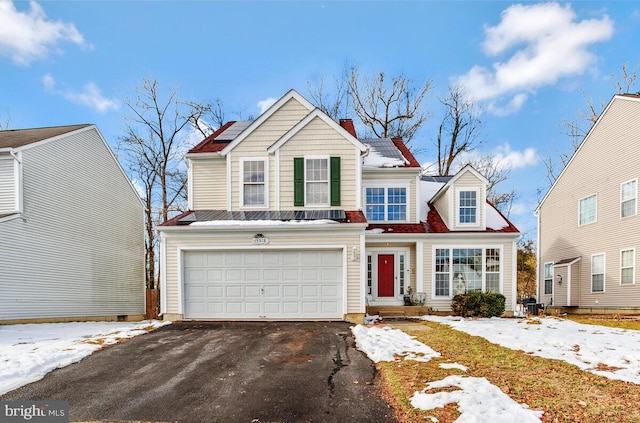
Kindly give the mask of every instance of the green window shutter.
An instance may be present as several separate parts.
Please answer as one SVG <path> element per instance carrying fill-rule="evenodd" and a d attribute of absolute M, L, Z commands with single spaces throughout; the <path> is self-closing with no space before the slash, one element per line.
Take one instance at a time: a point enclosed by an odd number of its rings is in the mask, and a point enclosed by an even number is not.
<path fill-rule="evenodd" d="M 331 179 L 330 183 L 331 203 L 330 201 L 331 206 L 341 206 L 341 186 L 340 163 L 340 157 L 330 157 L 330 175 Z"/>
<path fill-rule="evenodd" d="M 294 158 L 294 206 L 304 206 L 304 158 Z"/>

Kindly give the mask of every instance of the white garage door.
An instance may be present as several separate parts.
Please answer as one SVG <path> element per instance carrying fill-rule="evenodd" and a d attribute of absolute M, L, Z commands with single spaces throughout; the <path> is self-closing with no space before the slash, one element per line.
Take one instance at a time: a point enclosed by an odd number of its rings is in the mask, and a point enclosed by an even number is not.
<path fill-rule="evenodd" d="M 342 318 L 342 251 L 314 250 L 305 251 L 296 250 L 292 251 L 189 251 L 184 253 L 184 274 L 185 318 L 262 319 L 289 319 Z"/>

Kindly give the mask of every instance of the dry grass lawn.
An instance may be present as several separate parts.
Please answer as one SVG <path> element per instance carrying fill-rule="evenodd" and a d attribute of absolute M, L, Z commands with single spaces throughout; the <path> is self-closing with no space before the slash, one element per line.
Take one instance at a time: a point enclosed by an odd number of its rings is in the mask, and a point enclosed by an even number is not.
<path fill-rule="evenodd" d="M 517 402 L 528 404 L 531 409 L 544 411 L 542 422 L 565 422 L 596 423 L 640 422 L 640 385 L 612 380 L 583 371 L 577 367 L 561 361 L 531 356 L 521 351 L 515 351 L 490 343 L 483 338 L 472 336 L 438 323 L 421 322 L 432 329 L 425 331 L 406 331 L 411 335 L 440 353 L 441 357 L 425 363 L 412 361 L 382 362 L 378 364 L 386 390 L 387 397 L 397 410 L 397 414 L 402 422 L 425 422 L 426 416 L 435 416 L 443 423 L 454 422 L 459 415 L 455 404 L 442 408 L 428 411 L 416 410 L 410 404 L 409 400 L 415 391 L 423 390 L 427 382 L 440 380 L 449 375 L 456 374 L 486 378 Z M 610 319 L 603 321 L 590 318 L 573 319 L 585 323 L 640 329 L 640 322 Z M 468 367 L 467 373 L 454 369 L 441 369 L 439 364 L 445 362 L 456 362 Z"/>

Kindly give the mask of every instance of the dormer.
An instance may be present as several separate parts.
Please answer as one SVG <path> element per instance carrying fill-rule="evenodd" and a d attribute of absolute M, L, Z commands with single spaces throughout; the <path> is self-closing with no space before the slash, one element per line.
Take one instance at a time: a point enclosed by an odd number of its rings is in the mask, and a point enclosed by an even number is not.
<path fill-rule="evenodd" d="M 487 227 L 486 211 L 487 207 L 486 196 L 487 179 L 474 169 L 471 165 L 467 165 L 447 182 L 430 200 L 430 205 L 435 208 L 448 228 L 452 231 L 485 231 Z"/>

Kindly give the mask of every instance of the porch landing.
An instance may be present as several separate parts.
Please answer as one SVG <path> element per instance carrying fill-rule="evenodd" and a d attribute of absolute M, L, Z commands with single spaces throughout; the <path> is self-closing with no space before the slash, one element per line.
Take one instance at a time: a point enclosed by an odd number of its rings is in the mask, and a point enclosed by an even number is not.
<path fill-rule="evenodd" d="M 432 307 L 426 306 L 367 306 L 366 311 L 368 315 L 378 315 L 382 317 L 415 317 L 424 315 L 428 315 L 433 313 Z"/>

